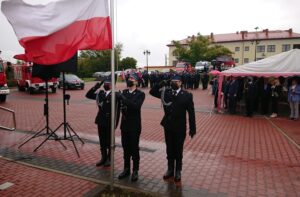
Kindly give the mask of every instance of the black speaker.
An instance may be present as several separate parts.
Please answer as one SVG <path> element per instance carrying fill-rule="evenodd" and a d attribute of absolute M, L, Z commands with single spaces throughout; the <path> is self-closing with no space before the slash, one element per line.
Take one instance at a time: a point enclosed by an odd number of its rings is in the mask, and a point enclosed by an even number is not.
<path fill-rule="evenodd" d="M 44 80 L 48 80 L 52 78 L 53 77 L 57 78 L 60 76 L 60 72 L 67 72 L 76 73 L 77 71 L 77 62 L 78 64 L 77 57 L 77 53 L 75 53 L 70 59 L 64 62 L 57 64 L 49 65 L 33 64 L 32 76 L 34 77 L 38 77 Z"/>

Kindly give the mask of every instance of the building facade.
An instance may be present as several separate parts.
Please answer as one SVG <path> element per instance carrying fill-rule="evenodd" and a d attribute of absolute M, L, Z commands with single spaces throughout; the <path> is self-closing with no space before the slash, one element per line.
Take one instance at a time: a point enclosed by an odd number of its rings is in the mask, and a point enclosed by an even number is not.
<path fill-rule="evenodd" d="M 270 56 L 293 49 L 298 48 L 300 49 L 300 33 L 294 33 L 292 29 L 286 30 L 277 30 L 271 31 L 265 28 L 265 30 L 253 32 L 243 31 L 238 32 L 234 33 L 224 34 L 215 34 L 211 33 L 208 37 L 212 40 L 213 45 L 221 45 L 227 48 L 234 53 L 232 55 L 237 65 L 241 65 L 257 60 L 263 59 Z M 173 54 L 175 47 L 172 43 L 168 45 L 169 49 L 169 65 L 174 66 L 177 62 L 176 56 Z M 179 41 L 183 46 L 188 46 L 188 41 L 191 40 L 191 36 L 187 38 Z"/>

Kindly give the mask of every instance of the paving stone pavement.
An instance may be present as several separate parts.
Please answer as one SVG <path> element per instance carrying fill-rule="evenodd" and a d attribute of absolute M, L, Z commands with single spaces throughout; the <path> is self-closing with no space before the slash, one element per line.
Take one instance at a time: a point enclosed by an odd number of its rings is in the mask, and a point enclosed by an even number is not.
<path fill-rule="evenodd" d="M 162 176 L 166 168 L 166 157 L 163 130 L 159 124 L 163 114 L 159 100 L 152 97 L 148 94 L 149 89 L 145 89 L 146 99 L 142 109 L 142 123 L 143 127 L 140 144 L 141 148 L 141 159 L 140 178 L 138 182 L 133 184 L 130 180 L 118 181 L 116 177 L 122 169 L 122 150 L 120 144 L 120 132 L 118 128 L 116 132 L 115 180 L 117 184 L 135 188 L 165 196 L 300 196 L 300 153 L 298 148 L 279 132 L 277 127 L 264 117 L 258 115 L 251 119 L 238 115 L 215 114 L 212 105 L 213 99 L 209 91 L 193 90 L 197 125 L 197 134 L 192 140 L 187 138 L 185 143 L 182 178 L 182 188 L 176 188 L 174 184 L 162 181 Z M 36 152 L 32 152 L 41 142 L 46 137 L 42 136 L 34 139 L 18 150 L 18 145 L 44 126 L 43 109 L 44 98 L 43 94 L 29 95 L 23 92 L 13 91 L 2 106 L 15 110 L 17 121 L 17 131 L 11 132 L 0 130 L 0 156 L 34 165 L 65 172 L 79 176 L 105 181 L 109 181 L 109 168 L 96 168 L 95 164 L 99 158 L 99 149 L 97 132 L 94 120 L 97 110 L 94 102 L 84 98 L 86 90 L 68 91 L 71 95 L 70 105 L 67 106 L 67 119 L 79 136 L 85 140 L 84 146 L 78 140 L 74 141 L 80 153 L 80 158 L 78 158 L 71 141 L 62 141 L 67 147 L 67 151 L 56 141 L 48 141 Z M 61 90 L 54 94 L 50 94 L 50 127 L 55 129 L 62 121 L 62 100 Z M 289 122 L 281 121 L 282 117 L 271 121 L 285 132 L 299 134 L 300 128 L 300 122 Z M 11 117 L 6 113 L 0 112 L 0 125 L 12 125 Z M 7 182 L 6 178 L 13 179 L 13 175 L 8 175 L 4 179 L 7 170 L 1 170 L 0 183 Z M 83 196 L 86 191 L 80 193 L 76 191 L 71 196 Z M 30 191 L 37 195 L 41 192 L 32 187 Z M 90 182 L 92 186 L 86 188 L 94 190 L 94 183 Z M 15 192 L 14 186 L 6 190 Z M 118 88 L 122 89 L 124 84 L 117 84 Z M 23 167 L 22 165 L 11 162 L 12 164 Z M 94 83 L 87 83 L 88 88 Z M 62 136 L 62 130 L 57 133 Z M 62 179 L 58 178 L 57 183 Z M 27 170 L 29 174 L 32 170 Z"/>

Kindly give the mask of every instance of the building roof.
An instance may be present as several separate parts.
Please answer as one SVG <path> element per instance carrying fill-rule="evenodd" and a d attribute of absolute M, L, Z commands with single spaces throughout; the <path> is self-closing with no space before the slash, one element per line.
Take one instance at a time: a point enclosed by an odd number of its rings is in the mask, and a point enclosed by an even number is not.
<path fill-rule="evenodd" d="M 220 34 L 215 34 L 211 33 L 211 35 L 207 36 L 207 37 L 211 38 L 213 43 L 217 43 L 236 42 L 245 41 L 264 40 L 283 39 L 287 39 L 300 38 L 300 34 L 298 33 L 293 32 L 292 29 L 286 30 L 272 30 L 264 29 L 266 30 L 254 32 L 242 31 L 234 33 Z M 194 37 L 189 37 L 187 38 L 179 41 L 180 44 L 185 45 Z M 169 46 L 174 46 L 174 44 L 173 43 L 166 45 Z"/>

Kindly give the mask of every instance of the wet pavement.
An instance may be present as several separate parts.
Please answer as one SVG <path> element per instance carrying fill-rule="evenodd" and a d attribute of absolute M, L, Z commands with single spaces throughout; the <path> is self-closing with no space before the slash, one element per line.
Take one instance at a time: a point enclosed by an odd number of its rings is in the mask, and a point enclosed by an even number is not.
<path fill-rule="evenodd" d="M 197 133 L 193 139 L 187 138 L 185 142 L 181 188 L 177 187 L 171 182 L 166 182 L 161 179 L 166 169 L 166 157 L 163 130 L 159 123 L 163 115 L 160 100 L 152 97 L 148 94 L 149 89 L 141 89 L 147 94 L 142 110 L 141 154 L 140 175 L 138 183 L 131 183 L 129 179 L 118 181 L 117 177 L 123 166 L 119 127 L 116 132 L 115 179 L 116 184 L 123 187 L 129 187 L 163 196 L 300 196 L 300 151 L 299 147 L 300 121 L 289 121 L 284 115 L 272 120 L 263 116 L 256 116 L 252 118 L 247 118 L 242 115 L 217 114 L 213 108 L 213 97 L 208 90 L 192 90 L 196 111 Z M 86 99 L 84 95 L 93 82 L 87 83 L 86 90 L 73 90 L 67 91 L 71 96 L 70 103 L 67 107 L 67 120 L 77 134 L 83 139 L 85 143 L 75 140 L 75 144 L 81 157 L 77 157 L 75 149 L 71 141 L 67 140 L 61 142 L 67 147 L 66 151 L 58 141 L 52 140 L 46 142 L 36 153 L 32 151 L 46 138 L 43 136 L 37 137 L 20 148 L 17 147 L 23 142 L 45 126 L 45 121 L 43 114 L 44 94 L 31 95 L 13 90 L 6 103 L 0 105 L 15 110 L 17 122 L 17 131 L 12 132 L 0 130 L 0 161 L 1 165 L 0 172 L 0 188 L 3 183 L 9 182 L 15 184 L 4 190 L 0 191 L 0 195 L 9 196 L 49 196 L 49 191 L 57 191 L 50 196 L 89 196 L 98 185 L 109 181 L 109 168 L 96 168 L 95 163 L 99 160 L 100 155 L 96 125 L 94 123 L 97 107 L 94 101 Z M 62 98 L 62 91 L 60 90 L 55 94 L 49 93 L 50 111 L 50 128 L 55 129 L 63 121 Z M 0 125 L 12 126 L 12 119 L 9 113 L 0 111 Z M 117 88 L 122 89 L 125 85 L 117 83 Z M 63 136 L 63 130 L 59 129 L 58 135 Z"/>

